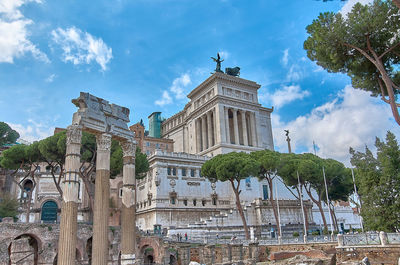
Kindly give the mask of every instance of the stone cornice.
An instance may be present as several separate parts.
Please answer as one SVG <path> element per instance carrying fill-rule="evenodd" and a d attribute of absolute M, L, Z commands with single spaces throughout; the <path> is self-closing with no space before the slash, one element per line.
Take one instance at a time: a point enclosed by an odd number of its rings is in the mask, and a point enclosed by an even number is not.
<path fill-rule="evenodd" d="M 259 89 L 261 86 L 255 82 L 245 79 L 238 77 L 231 76 L 223 73 L 215 73 L 212 75 L 203 82 L 189 93 L 187 97 L 191 99 L 192 97 L 213 81 L 219 79 L 220 79 L 243 85 L 254 87 L 254 88 Z"/>

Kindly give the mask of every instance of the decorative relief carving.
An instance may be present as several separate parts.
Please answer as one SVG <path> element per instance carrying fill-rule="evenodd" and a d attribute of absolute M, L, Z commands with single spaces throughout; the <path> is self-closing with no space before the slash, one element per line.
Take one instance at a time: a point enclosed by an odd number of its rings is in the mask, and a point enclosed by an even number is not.
<path fill-rule="evenodd" d="M 192 186 L 200 186 L 200 183 L 198 182 L 187 182 L 187 185 Z"/>
<path fill-rule="evenodd" d="M 110 134 L 99 134 L 101 135 L 96 135 L 97 149 L 100 151 L 111 151 L 111 147 L 112 137 Z"/>
<path fill-rule="evenodd" d="M 136 143 L 132 140 L 128 141 L 125 141 L 120 143 L 120 144 L 122 148 L 123 153 L 123 157 L 134 157 L 135 155 L 136 147 Z"/>
<path fill-rule="evenodd" d="M 82 131 L 82 126 L 74 124 L 67 127 L 67 129 L 66 136 L 67 134 L 66 143 L 67 145 L 72 144 L 79 144 L 81 143 Z"/>

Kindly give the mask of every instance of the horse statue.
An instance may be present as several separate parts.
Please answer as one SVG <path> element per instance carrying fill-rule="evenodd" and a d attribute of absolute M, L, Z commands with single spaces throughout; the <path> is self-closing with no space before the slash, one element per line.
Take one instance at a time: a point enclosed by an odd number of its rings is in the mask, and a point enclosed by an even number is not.
<path fill-rule="evenodd" d="M 238 77 L 240 74 L 240 67 L 235 67 L 233 68 L 225 68 L 225 73 L 229 75 Z"/>

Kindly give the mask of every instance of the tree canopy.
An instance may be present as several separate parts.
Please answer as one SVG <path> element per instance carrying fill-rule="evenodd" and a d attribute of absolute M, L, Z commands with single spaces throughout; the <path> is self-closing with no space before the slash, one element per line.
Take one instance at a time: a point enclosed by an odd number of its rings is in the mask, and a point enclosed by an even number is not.
<path fill-rule="evenodd" d="M 19 133 L 11 128 L 8 124 L 4 122 L 0 122 L 0 147 L 8 144 L 12 144 L 20 137 Z"/>
<path fill-rule="evenodd" d="M 375 144 L 377 151 L 376 157 L 368 147 L 365 148 L 365 152 L 358 152 L 351 148 L 350 152 L 352 156 L 351 163 L 356 167 L 355 174 L 356 183 L 361 200 L 361 214 L 366 228 L 370 230 L 393 231 L 399 231 L 400 227 L 400 200 L 399 196 L 400 186 L 400 150 L 399 145 L 393 133 L 388 132 L 386 136 L 386 142 L 376 138 Z"/>
<path fill-rule="evenodd" d="M 12 217 L 16 218 L 18 214 L 18 208 L 19 204 L 18 201 L 9 194 L 7 193 L 2 193 L 4 194 L 0 194 L 0 218 L 8 217 Z"/>
<path fill-rule="evenodd" d="M 241 180 L 245 179 L 251 176 L 258 176 L 260 168 L 260 166 L 258 162 L 248 154 L 241 152 L 240 153 L 234 152 L 230 152 L 232 153 L 218 155 L 209 160 L 204 163 L 201 169 L 201 174 L 212 181 L 223 181 L 221 182 L 230 181 L 235 196 L 236 202 L 236 206 L 241 217 L 245 231 L 246 239 L 250 239 L 249 231 L 240 200 L 240 184 Z"/>
<path fill-rule="evenodd" d="M 396 122 L 400 125 L 400 118 L 396 96 L 400 91 L 400 74 L 398 65 L 400 61 L 400 17 L 399 10 L 392 1 L 375 0 L 372 4 L 364 5 L 358 3 L 354 5 L 352 11 L 344 16 L 340 13 L 327 12 L 321 14 L 306 28 L 309 35 L 303 46 L 307 52 L 307 56 L 329 72 L 347 74 L 352 80 L 352 87 L 372 92 L 372 96 L 380 96 L 383 101 L 389 104 Z"/>

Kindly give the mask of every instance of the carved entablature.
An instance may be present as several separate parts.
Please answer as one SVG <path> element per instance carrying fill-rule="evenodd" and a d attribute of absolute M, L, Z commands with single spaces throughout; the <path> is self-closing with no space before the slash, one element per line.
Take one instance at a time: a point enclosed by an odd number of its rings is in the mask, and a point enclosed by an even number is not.
<path fill-rule="evenodd" d="M 82 125 L 84 129 L 94 133 L 108 133 L 120 140 L 133 139 L 133 132 L 129 130 L 127 124 L 129 121 L 129 109 L 118 105 L 112 104 L 105 100 L 94 96 L 88 93 L 81 92 L 79 97 L 72 100 L 72 103 L 76 105 L 79 109 L 73 116 L 73 124 L 78 124 Z"/>

